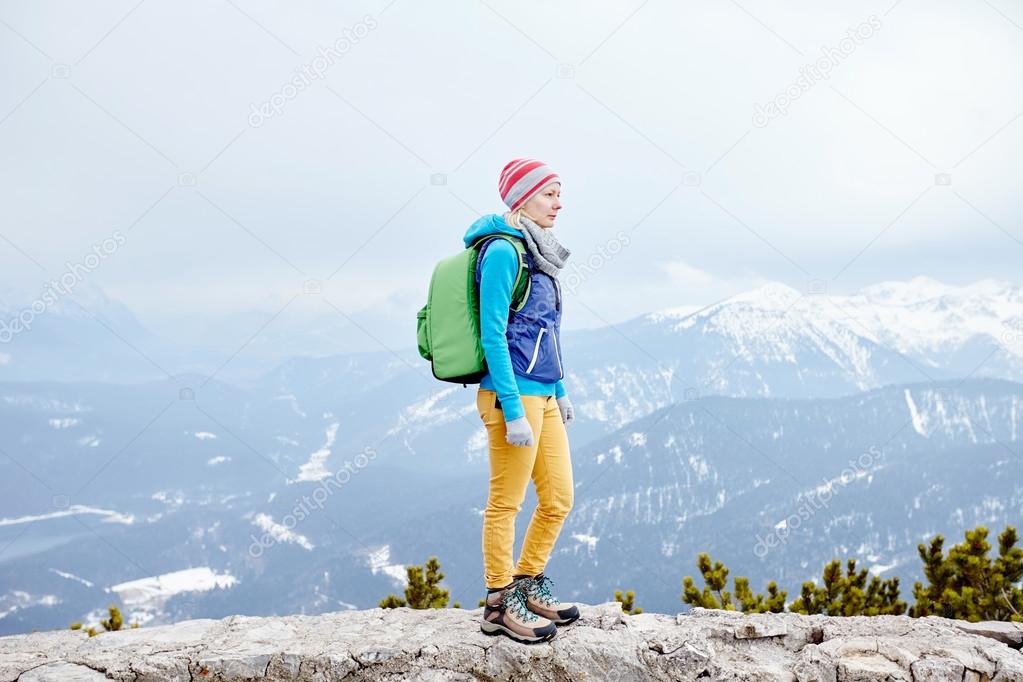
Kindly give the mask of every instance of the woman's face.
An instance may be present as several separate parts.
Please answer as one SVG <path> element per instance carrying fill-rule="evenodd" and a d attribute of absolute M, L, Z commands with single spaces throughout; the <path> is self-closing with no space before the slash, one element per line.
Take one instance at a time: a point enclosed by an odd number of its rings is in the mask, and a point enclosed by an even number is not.
<path fill-rule="evenodd" d="M 562 206 L 560 202 L 560 182 L 555 182 L 544 187 L 542 191 L 533 196 L 523 205 L 525 213 L 543 228 L 552 228 L 558 213 Z"/>

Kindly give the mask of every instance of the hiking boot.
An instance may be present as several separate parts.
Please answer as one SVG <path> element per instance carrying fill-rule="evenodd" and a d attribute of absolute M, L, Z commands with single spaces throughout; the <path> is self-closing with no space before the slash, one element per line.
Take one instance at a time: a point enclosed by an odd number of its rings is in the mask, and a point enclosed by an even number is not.
<path fill-rule="evenodd" d="M 528 644 L 549 641 L 557 634 L 557 626 L 548 619 L 534 613 L 528 609 L 522 580 L 515 580 L 508 586 L 500 590 L 488 592 L 481 625 L 481 630 L 484 634 L 492 636 L 502 634 L 520 643 Z"/>
<path fill-rule="evenodd" d="M 542 573 L 534 577 L 524 576 L 524 587 L 527 598 L 526 604 L 528 609 L 535 614 L 551 621 L 556 625 L 566 625 L 572 623 L 581 616 L 577 605 L 562 602 L 552 594 L 550 588 L 554 581 Z"/>

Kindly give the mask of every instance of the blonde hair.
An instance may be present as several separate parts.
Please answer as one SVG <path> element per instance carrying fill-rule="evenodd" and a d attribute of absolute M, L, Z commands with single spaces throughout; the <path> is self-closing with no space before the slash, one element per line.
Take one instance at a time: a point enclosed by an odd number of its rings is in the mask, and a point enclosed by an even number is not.
<path fill-rule="evenodd" d="M 520 230 L 524 229 L 520 219 L 521 215 L 526 213 L 524 207 L 521 206 L 514 211 L 506 213 L 505 216 L 505 222 L 516 229 Z"/>

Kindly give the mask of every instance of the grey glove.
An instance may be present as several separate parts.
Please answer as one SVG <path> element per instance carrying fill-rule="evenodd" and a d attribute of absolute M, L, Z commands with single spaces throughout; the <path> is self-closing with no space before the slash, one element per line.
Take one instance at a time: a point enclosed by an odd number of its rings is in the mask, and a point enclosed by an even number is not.
<path fill-rule="evenodd" d="M 559 407 L 563 421 L 566 424 L 571 423 L 574 419 L 574 410 L 572 404 L 567 395 L 557 399 L 557 403 Z"/>
<path fill-rule="evenodd" d="M 506 439 L 509 444 L 520 446 L 533 446 L 533 431 L 526 417 L 524 416 L 513 420 L 506 422 Z"/>

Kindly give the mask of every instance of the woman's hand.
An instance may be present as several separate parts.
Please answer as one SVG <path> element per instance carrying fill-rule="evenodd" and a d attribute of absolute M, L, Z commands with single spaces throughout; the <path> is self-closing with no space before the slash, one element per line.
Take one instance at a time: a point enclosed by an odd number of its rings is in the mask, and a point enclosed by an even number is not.
<path fill-rule="evenodd" d="M 557 399 L 557 401 L 562 417 L 563 423 L 568 424 L 574 420 L 574 410 L 571 402 L 567 396 L 567 395 Z"/>
<path fill-rule="evenodd" d="M 533 446 L 533 431 L 526 417 L 524 416 L 511 420 L 506 423 L 506 441 L 510 444 L 518 446 Z"/>

